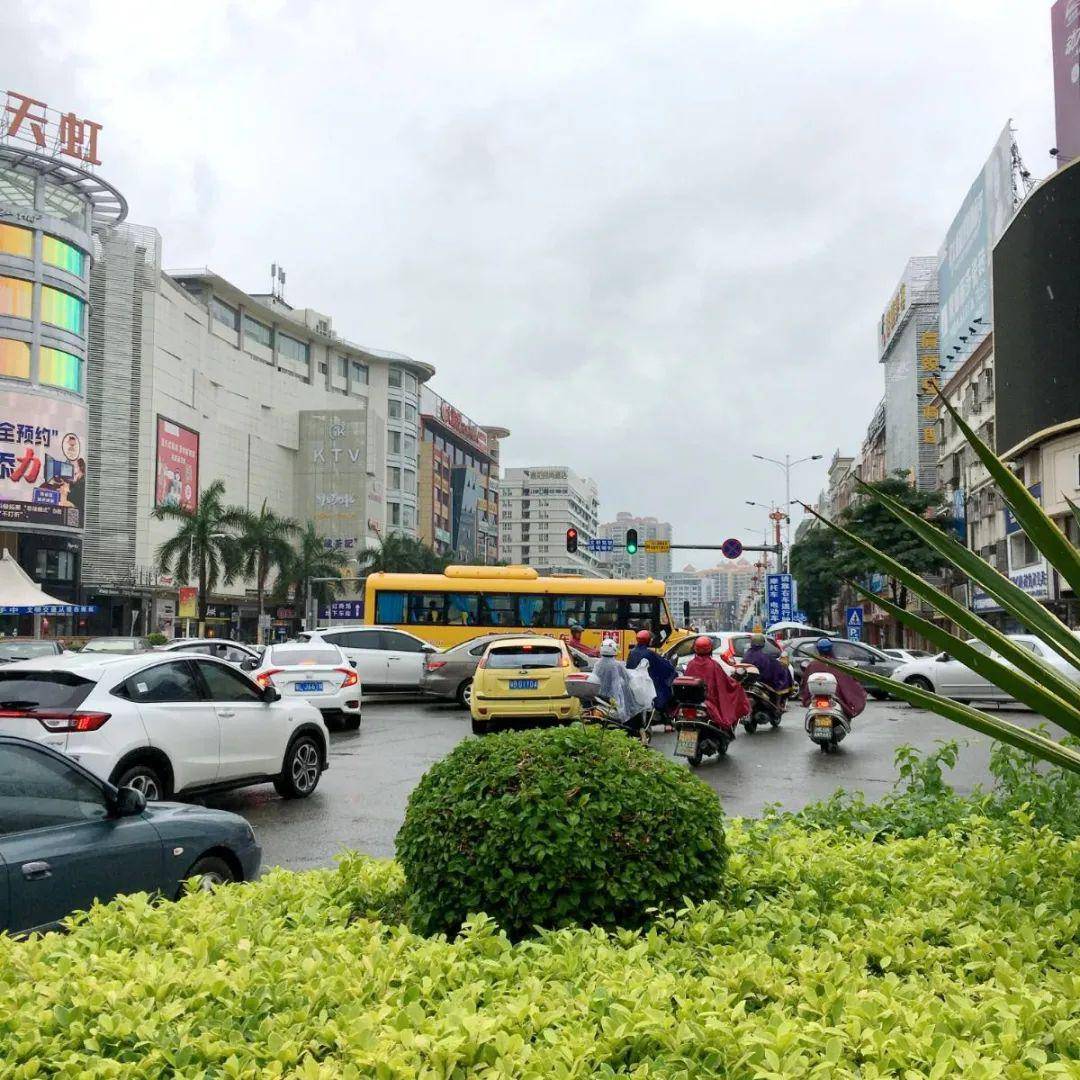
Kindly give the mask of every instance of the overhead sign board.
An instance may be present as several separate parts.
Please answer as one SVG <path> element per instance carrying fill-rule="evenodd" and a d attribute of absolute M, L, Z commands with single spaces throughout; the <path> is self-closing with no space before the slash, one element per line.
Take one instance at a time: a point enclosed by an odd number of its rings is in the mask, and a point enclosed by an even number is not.
<path fill-rule="evenodd" d="M 647 540 L 644 541 L 643 548 L 646 553 L 658 554 L 659 553 L 666 553 L 670 551 L 671 545 L 669 540 Z"/>
<path fill-rule="evenodd" d="M 610 538 L 590 538 L 587 542 L 587 550 L 595 553 L 610 552 L 614 552 L 614 540 Z"/>

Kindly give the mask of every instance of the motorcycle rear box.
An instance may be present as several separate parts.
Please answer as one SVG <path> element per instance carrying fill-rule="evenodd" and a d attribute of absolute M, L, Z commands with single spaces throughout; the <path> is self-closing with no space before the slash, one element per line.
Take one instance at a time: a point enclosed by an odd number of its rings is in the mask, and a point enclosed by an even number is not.
<path fill-rule="evenodd" d="M 705 686 L 702 680 L 696 677 L 680 676 L 674 680 L 672 688 L 674 700 L 679 704 L 688 705 L 699 705 L 705 702 Z"/>

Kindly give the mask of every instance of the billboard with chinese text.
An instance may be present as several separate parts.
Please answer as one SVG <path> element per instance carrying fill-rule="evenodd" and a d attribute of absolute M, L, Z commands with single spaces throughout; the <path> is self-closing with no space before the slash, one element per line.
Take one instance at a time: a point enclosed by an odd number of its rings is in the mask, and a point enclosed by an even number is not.
<path fill-rule="evenodd" d="M 364 547 L 368 491 L 367 412 L 363 409 L 304 411 L 300 413 L 299 446 L 296 470 L 299 514 L 313 523 L 328 548 L 339 549 L 352 558 Z"/>
<path fill-rule="evenodd" d="M 155 506 L 179 507 L 189 511 L 195 511 L 198 501 L 199 457 L 199 433 L 159 415 L 157 419 L 155 482 Z"/>
<path fill-rule="evenodd" d="M 86 472 L 86 409 L 82 403 L 12 391 L 0 391 L 0 525 L 35 525 L 74 530 L 83 528 Z"/>
<path fill-rule="evenodd" d="M 971 186 L 946 235 L 939 253 L 938 279 L 939 291 L 939 324 L 944 380 L 966 359 L 991 329 L 992 319 L 991 252 L 996 241 L 1003 233 L 1011 218 L 1016 203 L 1012 181 L 1012 133 L 1007 123 L 982 169 Z"/>
<path fill-rule="evenodd" d="M 1051 21 L 1057 158 L 1059 167 L 1080 156 L 1080 0 L 1056 0 L 1051 9 Z"/>

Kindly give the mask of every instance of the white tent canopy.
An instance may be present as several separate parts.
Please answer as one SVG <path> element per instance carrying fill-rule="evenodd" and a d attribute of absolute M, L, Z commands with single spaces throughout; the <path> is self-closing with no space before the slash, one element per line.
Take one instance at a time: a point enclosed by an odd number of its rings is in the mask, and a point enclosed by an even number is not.
<path fill-rule="evenodd" d="M 79 613 L 87 610 L 86 606 L 74 605 L 57 599 L 44 592 L 21 567 L 6 548 L 0 557 L 0 614 L 54 614 L 61 615 Z"/>

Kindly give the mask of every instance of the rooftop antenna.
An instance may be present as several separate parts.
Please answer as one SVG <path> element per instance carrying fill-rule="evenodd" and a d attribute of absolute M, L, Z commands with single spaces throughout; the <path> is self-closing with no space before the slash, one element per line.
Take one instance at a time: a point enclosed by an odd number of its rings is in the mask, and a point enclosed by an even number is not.
<path fill-rule="evenodd" d="M 273 298 L 284 301 L 284 289 L 286 278 L 286 274 L 284 268 L 276 263 L 272 263 L 271 270 L 271 294 Z"/>

